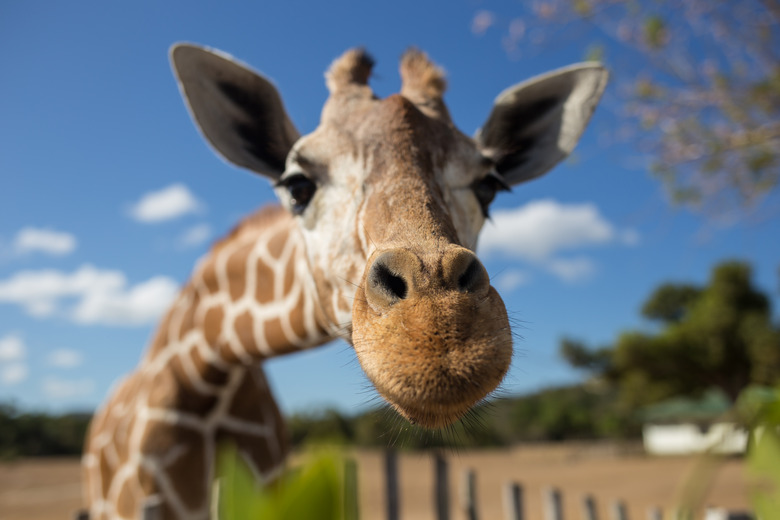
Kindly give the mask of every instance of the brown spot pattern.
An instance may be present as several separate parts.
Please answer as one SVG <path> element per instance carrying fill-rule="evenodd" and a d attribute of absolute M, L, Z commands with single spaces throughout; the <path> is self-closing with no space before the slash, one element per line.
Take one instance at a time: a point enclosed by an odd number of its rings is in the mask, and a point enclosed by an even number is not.
<path fill-rule="evenodd" d="M 243 245 L 229 257 L 226 267 L 229 287 L 228 289 L 231 300 L 236 301 L 244 294 L 246 281 L 246 270 L 248 257 L 254 244 L 248 243 Z"/>
<path fill-rule="evenodd" d="M 277 260 L 281 258 L 283 252 L 288 240 L 286 233 L 281 232 L 274 233 L 268 243 L 268 251 L 272 258 Z"/>
<path fill-rule="evenodd" d="M 134 515 L 135 507 L 135 497 L 133 491 L 133 483 L 130 481 L 125 481 L 121 488 L 118 496 L 116 505 L 118 515 L 125 517 L 131 517 Z"/>
<path fill-rule="evenodd" d="M 203 332 L 205 337 L 205 341 L 210 345 L 217 345 L 221 333 L 224 316 L 224 310 L 220 307 L 212 307 L 206 312 L 203 325 Z"/>
<path fill-rule="evenodd" d="M 209 294 L 214 294 L 220 292 L 219 282 L 217 278 L 215 262 L 213 260 L 208 262 L 203 267 L 202 271 L 200 274 L 199 281 L 206 289 Z"/>
<path fill-rule="evenodd" d="M 270 303 L 274 300 L 274 287 L 276 282 L 274 278 L 274 271 L 260 260 L 257 263 L 256 268 L 257 278 L 255 290 L 255 300 L 262 305 Z"/>
<path fill-rule="evenodd" d="M 297 300 L 295 306 L 290 314 L 289 321 L 292 330 L 298 338 L 306 338 L 307 332 L 304 323 L 305 319 L 304 310 L 304 297 L 302 293 Z"/>
<path fill-rule="evenodd" d="M 289 341 L 283 331 L 281 320 L 280 318 L 275 318 L 265 323 L 265 335 L 271 348 L 279 349 L 283 349 L 284 345 L 288 345 Z"/>
<path fill-rule="evenodd" d="M 255 354 L 258 352 L 258 347 L 255 340 L 253 327 L 254 321 L 251 312 L 247 310 L 240 314 L 235 320 L 233 327 L 235 330 L 239 340 L 246 351 Z"/>
<path fill-rule="evenodd" d="M 207 479 L 209 471 L 206 465 L 204 439 L 201 435 L 190 431 L 182 430 L 178 438 L 178 446 L 184 447 L 185 451 L 183 455 L 177 458 L 166 468 L 168 476 L 173 484 L 175 490 L 187 507 L 194 509 L 204 506 L 208 496 L 209 486 Z"/>
<path fill-rule="evenodd" d="M 284 280 L 284 284 L 282 290 L 283 294 L 289 294 L 292 290 L 295 279 L 296 269 L 295 263 L 291 262 L 285 267 Z M 276 280 L 275 283 L 279 283 Z"/>
<path fill-rule="evenodd" d="M 199 349 L 195 348 L 190 352 L 197 371 L 206 382 L 212 385 L 222 386 L 228 381 L 228 374 L 223 370 L 205 361 L 202 356 Z"/>

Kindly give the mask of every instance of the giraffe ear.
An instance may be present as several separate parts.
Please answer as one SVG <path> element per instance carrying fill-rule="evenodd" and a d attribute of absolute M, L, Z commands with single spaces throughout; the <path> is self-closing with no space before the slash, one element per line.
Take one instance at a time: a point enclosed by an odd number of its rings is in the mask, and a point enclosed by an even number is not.
<path fill-rule="evenodd" d="M 481 129 L 477 131 L 475 139 L 483 154 L 495 161 L 497 171 L 503 176 L 508 184 L 513 185 L 541 176 L 571 152 L 582 134 L 606 86 L 608 73 L 601 65 L 593 63 L 582 63 L 556 70 L 508 88 L 497 97 L 490 115 Z"/>
<path fill-rule="evenodd" d="M 279 93 L 270 81 L 221 52 L 188 44 L 178 44 L 173 46 L 170 53 L 172 65 L 183 97 L 195 122 L 207 140 L 223 158 L 236 165 L 264 175 L 272 179 L 278 179 L 284 170 L 286 157 L 300 135 L 286 113 Z"/>

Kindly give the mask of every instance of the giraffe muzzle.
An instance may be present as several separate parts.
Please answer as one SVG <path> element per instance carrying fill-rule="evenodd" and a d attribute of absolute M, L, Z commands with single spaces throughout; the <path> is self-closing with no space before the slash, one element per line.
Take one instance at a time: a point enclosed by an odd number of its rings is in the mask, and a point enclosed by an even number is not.
<path fill-rule="evenodd" d="M 387 250 L 374 255 L 367 268 L 362 286 L 363 294 L 356 295 L 353 311 L 353 343 L 362 367 L 381 395 L 408 421 L 430 428 L 439 428 L 453 423 L 498 386 L 508 369 L 512 353 L 512 339 L 504 304 L 491 285 L 486 271 L 472 251 L 453 245 L 443 253 L 423 254 L 402 248 Z"/>

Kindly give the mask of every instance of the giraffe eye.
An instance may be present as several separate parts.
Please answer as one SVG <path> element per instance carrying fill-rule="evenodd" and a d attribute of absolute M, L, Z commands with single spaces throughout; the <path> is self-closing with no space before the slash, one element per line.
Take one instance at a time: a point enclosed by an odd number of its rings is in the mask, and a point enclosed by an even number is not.
<path fill-rule="evenodd" d="M 494 172 L 490 172 L 489 174 L 474 182 L 471 187 L 481 207 L 484 217 L 489 218 L 488 208 L 499 191 L 510 191 L 510 188 L 498 174 Z"/>
<path fill-rule="evenodd" d="M 283 187 L 289 192 L 291 208 L 292 214 L 299 215 L 303 213 L 311 200 L 317 188 L 316 184 L 306 176 L 302 174 L 295 174 L 278 181 L 277 186 Z"/>

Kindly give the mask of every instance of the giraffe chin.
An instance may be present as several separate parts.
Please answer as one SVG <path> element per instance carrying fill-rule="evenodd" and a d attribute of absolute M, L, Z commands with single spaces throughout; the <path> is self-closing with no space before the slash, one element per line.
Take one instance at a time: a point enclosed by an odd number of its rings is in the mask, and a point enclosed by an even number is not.
<path fill-rule="evenodd" d="M 437 429 L 446 427 L 460 420 L 474 406 L 493 392 L 503 379 L 507 369 L 495 367 L 487 377 L 482 375 L 466 380 L 459 376 L 441 374 L 439 377 L 431 378 L 430 374 L 435 374 L 438 370 L 427 367 L 416 377 L 408 372 L 395 375 L 382 374 L 377 377 L 369 377 L 382 397 L 388 402 L 395 411 L 410 423 L 429 429 Z M 474 379 L 491 382 L 487 384 L 474 385 Z"/>
<path fill-rule="evenodd" d="M 397 404 L 390 403 L 394 410 L 411 424 L 420 426 L 429 429 L 439 429 L 444 428 L 456 422 L 467 413 L 471 406 L 462 407 L 457 409 L 427 410 L 411 408 L 404 408 Z"/>
<path fill-rule="evenodd" d="M 428 403 L 427 407 L 420 403 L 409 404 L 403 405 L 399 403 L 391 401 L 389 396 L 382 394 L 384 398 L 388 401 L 394 410 L 411 424 L 423 427 L 429 429 L 439 429 L 447 427 L 456 422 L 466 415 L 469 410 L 482 399 L 478 399 L 472 402 L 466 402 L 455 405 L 438 405 L 434 403 Z"/>
<path fill-rule="evenodd" d="M 427 368 L 417 377 L 409 372 L 395 376 L 384 374 L 373 377 L 369 376 L 379 393 L 391 406 L 394 410 L 411 424 L 430 429 L 444 428 L 458 421 L 474 406 L 485 398 L 499 385 L 507 370 L 498 370 L 485 379 L 491 381 L 490 385 L 475 385 L 470 381 L 463 381 L 460 377 L 443 375 L 434 379 L 428 377 L 433 371 Z"/>

